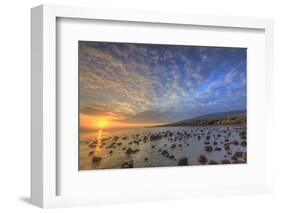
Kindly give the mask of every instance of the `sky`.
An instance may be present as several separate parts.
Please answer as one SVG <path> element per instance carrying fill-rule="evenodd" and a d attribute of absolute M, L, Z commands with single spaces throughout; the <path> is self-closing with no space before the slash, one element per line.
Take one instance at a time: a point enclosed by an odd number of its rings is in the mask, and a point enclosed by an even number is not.
<path fill-rule="evenodd" d="M 246 57 L 247 50 L 243 48 L 205 47 L 168 45 L 101 42 L 85 41 L 79 41 L 79 64 L 80 86 L 80 127 L 87 129 L 103 126 L 120 127 L 154 125 L 182 120 L 206 114 L 236 110 L 246 110 Z"/>

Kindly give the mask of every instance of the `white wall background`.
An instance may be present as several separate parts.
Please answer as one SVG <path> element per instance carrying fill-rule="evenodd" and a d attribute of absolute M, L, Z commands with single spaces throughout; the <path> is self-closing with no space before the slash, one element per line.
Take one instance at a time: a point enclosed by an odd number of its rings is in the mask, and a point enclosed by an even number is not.
<path fill-rule="evenodd" d="M 209 14 L 239 16 L 264 17 L 275 18 L 275 94 L 275 115 L 276 132 L 274 144 L 272 169 L 275 169 L 275 182 L 274 193 L 270 195 L 196 199 L 181 201 L 129 204 L 73 208 L 66 211 L 73 212 L 79 211 L 88 212 L 176 212 L 247 212 L 277 212 L 281 210 L 280 202 L 281 198 L 281 160 L 280 156 L 281 146 L 280 127 L 277 126 L 281 117 L 280 111 L 281 107 L 281 76 L 280 72 L 281 66 L 279 58 L 281 54 L 281 6 L 279 0 L 210 0 L 171 0 L 167 1 L 161 0 L 142 0 L 138 1 L 128 0 L 80 0 L 79 2 L 72 0 L 41 1 L 37 0 L 10 0 L 1 2 L 0 17 L 1 28 L 0 37 L 0 74 L 0 92 L 1 96 L 0 113 L 1 134 L 0 153 L 0 212 L 7 212 L 17 211 L 24 212 L 37 212 L 41 210 L 29 204 L 30 150 L 30 81 L 30 8 L 43 3 L 65 4 L 129 9 L 175 12 L 182 12 L 194 14 Z M 67 209 L 52 209 L 46 211 L 59 212 Z"/>

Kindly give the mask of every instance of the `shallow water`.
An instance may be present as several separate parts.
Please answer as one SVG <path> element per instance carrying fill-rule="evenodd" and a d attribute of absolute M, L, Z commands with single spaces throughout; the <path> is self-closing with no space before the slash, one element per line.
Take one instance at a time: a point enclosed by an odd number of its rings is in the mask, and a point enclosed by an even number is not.
<path fill-rule="evenodd" d="M 176 166 L 180 164 L 185 165 L 201 165 L 219 163 L 217 164 L 234 163 L 246 163 L 246 126 L 205 126 L 203 127 L 160 127 L 150 128 L 128 129 L 122 129 L 100 130 L 86 133 L 81 135 L 80 150 L 80 169 L 84 170 L 132 167 L 136 168 L 149 167 Z M 202 155 L 207 159 L 199 160 L 200 155 Z"/>

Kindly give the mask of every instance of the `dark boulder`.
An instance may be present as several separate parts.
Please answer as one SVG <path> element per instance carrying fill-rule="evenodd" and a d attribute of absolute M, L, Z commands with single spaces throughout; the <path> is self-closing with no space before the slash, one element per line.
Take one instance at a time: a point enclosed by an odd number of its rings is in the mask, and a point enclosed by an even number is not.
<path fill-rule="evenodd" d="M 212 146 L 205 146 L 204 149 L 205 147 L 205 151 L 210 152 L 214 151 L 213 150 Z"/>
<path fill-rule="evenodd" d="M 167 156 L 168 158 L 169 154 L 166 150 L 163 150 L 162 153 L 163 156 Z"/>
<path fill-rule="evenodd" d="M 245 161 L 239 160 L 233 160 L 232 163 L 236 164 L 240 164 L 245 163 Z"/>
<path fill-rule="evenodd" d="M 91 151 L 87 154 L 90 155 L 94 154 L 94 151 Z"/>
<path fill-rule="evenodd" d="M 103 159 L 101 157 L 95 156 L 92 158 L 92 162 L 95 163 L 97 163 L 101 161 Z"/>
<path fill-rule="evenodd" d="M 243 152 L 239 151 L 238 151 L 234 153 L 234 156 L 238 158 L 242 158 L 243 156 Z"/>
<path fill-rule="evenodd" d="M 240 138 L 244 140 L 246 140 L 246 131 L 242 131 L 240 134 Z"/>
<path fill-rule="evenodd" d="M 231 162 L 229 160 L 225 159 L 223 161 L 222 159 L 220 163 L 223 164 L 231 164 Z"/>
<path fill-rule="evenodd" d="M 199 162 L 202 164 L 206 164 L 208 160 L 206 159 L 208 158 L 203 155 L 200 155 L 198 159 L 198 163 Z"/>
<path fill-rule="evenodd" d="M 239 145 L 238 141 L 232 141 L 231 144 L 236 145 L 236 146 Z"/>
<path fill-rule="evenodd" d="M 137 149 L 134 149 L 133 151 L 133 149 L 129 147 L 126 151 L 126 153 L 127 155 L 134 154 L 139 151 L 141 150 Z"/>
<path fill-rule="evenodd" d="M 211 160 L 207 163 L 210 165 L 214 165 L 218 164 L 218 162 L 213 160 Z"/>
<path fill-rule="evenodd" d="M 188 165 L 188 159 L 187 158 L 183 158 L 178 161 L 178 165 L 181 166 Z"/>
<path fill-rule="evenodd" d="M 229 144 L 227 142 L 225 145 L 224 143 L 224 148 L 225 150 L 229 150 L 230 148 Z"/>
<path fill-rule="evenodd" d="M 215 151 L 220 151 L 223 150 L 219 147 L 215 147 Z"/>
<path fill-rule="evenodd" d="M 129 160 L 131 161 L 126 162 L 121 165 L 121 168 L 133 168 L 133 160 Z"/>
<path fill-rule="evenodd" d="M 150 137 L 150 140 L 153 141 L 162 139 L 162 136 L 159 134 L 155 135 L 151 135 Z"/>
<path fill-rule="evenodd" d="M 242 141 L 240 144 L 241 146 L 246 147 L 247 146 L 247 142 L 246 141 Z"/>

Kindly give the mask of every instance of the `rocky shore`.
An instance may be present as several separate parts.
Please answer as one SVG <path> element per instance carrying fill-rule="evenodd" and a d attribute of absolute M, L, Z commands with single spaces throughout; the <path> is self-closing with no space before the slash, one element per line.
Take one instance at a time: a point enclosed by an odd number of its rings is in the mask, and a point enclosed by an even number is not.
<path fill-rule="evenodd" d="M 238 164 L 247 162 L 247 146 L 246 129 L 245 125 L 237 125 L 233 126 L 208 126 L 186 127 L 167 127 L 145 128 L 129 130 L 124 130 L 118 133 L 106 134 L 88 141 L 80 142 L 80 170 L 104 169 L 121 168 L 136 168 L 151 167 L 174 166 L 203 165 L 230 164 Z"/>

